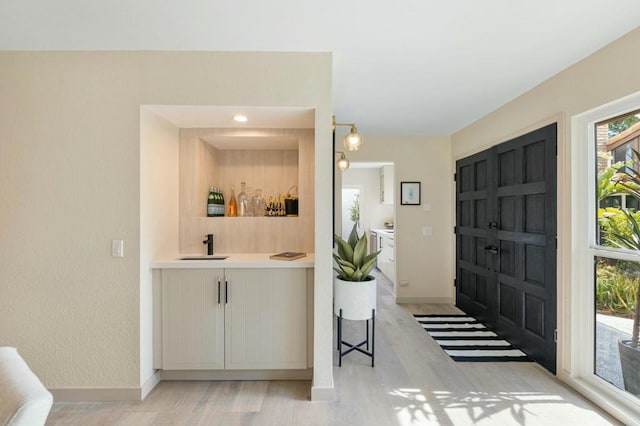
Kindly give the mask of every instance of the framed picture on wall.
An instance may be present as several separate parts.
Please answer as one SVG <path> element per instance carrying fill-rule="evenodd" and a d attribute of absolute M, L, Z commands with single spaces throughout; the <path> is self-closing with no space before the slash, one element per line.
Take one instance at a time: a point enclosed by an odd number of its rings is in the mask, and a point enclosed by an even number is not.
<path fill-rule="evenodd" d="M 421 199 L 421 193 L 420 182 L 401 182 L 401 205 L 420 205 Z"/>

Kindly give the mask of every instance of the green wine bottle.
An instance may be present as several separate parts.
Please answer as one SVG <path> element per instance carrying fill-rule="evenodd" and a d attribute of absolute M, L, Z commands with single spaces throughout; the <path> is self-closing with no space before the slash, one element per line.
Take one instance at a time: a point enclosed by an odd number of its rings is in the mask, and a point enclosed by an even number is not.
<path fill-rule="evenodd" d="M 219 216 L 223 217 L 224 215 L 225 217 L 225 205 L 224 196 L 221 188 L 218 189 L 219 195 Z"/>
<path fill-rule="evenodd" d="M 212 217 L 216 216 L 216 204 L 214 188 L 212 187 L 211 186 L 210 191 L 208 196 L 207 205 L 207 215 L 208 217 Z"/>

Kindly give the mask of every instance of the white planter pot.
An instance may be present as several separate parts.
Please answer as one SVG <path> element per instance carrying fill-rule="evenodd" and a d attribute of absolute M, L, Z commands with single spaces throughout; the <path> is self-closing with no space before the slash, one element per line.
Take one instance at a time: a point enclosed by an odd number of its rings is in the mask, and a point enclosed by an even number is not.
<path fill-rule="evenodd" d="M 337 278 L 334 278 L 334 314 L 340 316 L 340 309 L 342 309 L 342 318 L 350 320 L 365 320 L 372 318 L 372 310 L 376 308 L 376 295 L 377 279 L 359 282 L 344 281 Z"/>

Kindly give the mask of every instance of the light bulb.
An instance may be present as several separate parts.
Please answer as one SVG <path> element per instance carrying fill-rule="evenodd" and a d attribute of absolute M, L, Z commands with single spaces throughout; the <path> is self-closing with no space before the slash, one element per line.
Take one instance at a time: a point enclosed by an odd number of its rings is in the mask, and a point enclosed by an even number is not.
<path fill-rule="evenodd" d="M 345 148 L 349 151 L 357 151 L 361 147 L 363 143 L 363 139 L 361 135 L 357 133 L 356 127 L 352 127 L 350 132 L 344 139 L 344 144 Z"/>
<path fill-rule="evenodd" d="M 336 164 L 339 170 L 343 171 L 349 168 L 350 164 L 349 160 L 345 157 L 344 153 L 341 153 L 341 157 L 338 160 Z"/>

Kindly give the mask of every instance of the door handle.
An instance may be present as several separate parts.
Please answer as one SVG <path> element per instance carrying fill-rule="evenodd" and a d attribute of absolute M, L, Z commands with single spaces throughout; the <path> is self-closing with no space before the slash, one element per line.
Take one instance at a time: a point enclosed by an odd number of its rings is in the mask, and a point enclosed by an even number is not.
<path fill-rule="evenodd" d="M 229 303 L 228 302 L 228 281 L 226 277 L 225 278 L 225 304 Z"/>
<path fill-rule="evenodd" d="M 489 253 L 494 255 L 498 254 L 499 251 L 497 247 L 489 245 L 484 247 L 484 250 L 489 252 Z"/>
<path fill-rule="evenodd" d="M 219 277 L 218 276 L 217 287 L 217 303 L 220 304 L 220 299 L 221 293 L 220 295 L 221 287 L 221 282 Z"/>
<path fill-rule="evenodd" d="M 498 224 L 495 222 L 488 222 L 485 224 L 485 228 L 488 229 L 496 229 L 498 228 Z"/>

